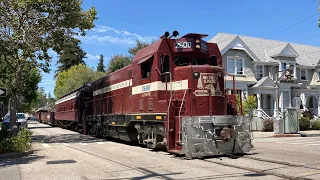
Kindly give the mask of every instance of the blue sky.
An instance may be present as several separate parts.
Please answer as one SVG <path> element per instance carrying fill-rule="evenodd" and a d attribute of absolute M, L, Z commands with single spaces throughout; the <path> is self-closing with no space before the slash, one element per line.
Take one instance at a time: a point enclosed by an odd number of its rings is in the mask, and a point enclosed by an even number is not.
<path fill-rule="evenodd" d="M 143 41 L 149 41 L 159 37 L 166 31 L 178 30 L 181 36 L 189 32 L 204 33 L 210 35 L 204 40 L 209 40 L 218 33 L 221 32 L 264 38 L 311 45 L 320 46 L 320 29 L 318 26 L 318 0 L 269 0 L 265 1 L 257 0 L 245 0 L 241 1 L 237 0 L 219 1 L 205 0 L 201 1 L 187 0 L 174 0 L 176 1 L 163 0 L 155 2 L 144 0 L 135 0 L 137 1 L 125 0 L 110 1 L 102 0 L 83 0 L 83 9 L 85 10 L 92 6 L 96 7 L 99 19 L 95 21 L 96 27 L 88 32 L 87 37 L 81 37 L 83 51 L 87 52 L 86 64 L 96 69 L 99 60 L 98 56 L 103 53 L 106 66 L 111 56 L 118 54 L 127 54 L 128 48 L 134 45 L 137 38 Z M 43 73 L 43 79 L 39 86 L 44 88 L 46 93 L 51 92 L 52 96 L 55 83 L 53 77 L 56 66 L 57 56 L 51 52 L 53 56 L 51 64 L 51 73 L 47 74 Z"/>

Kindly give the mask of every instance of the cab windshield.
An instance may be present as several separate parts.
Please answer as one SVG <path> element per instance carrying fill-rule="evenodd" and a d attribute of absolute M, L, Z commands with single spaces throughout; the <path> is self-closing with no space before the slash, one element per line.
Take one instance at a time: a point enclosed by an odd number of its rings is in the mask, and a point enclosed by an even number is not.
<path fill-rule="evenodd" d="M 200 57 L 196 57 L 180 56 L 176 56 L 175 59 L 175 64 L 176 66 L 180 66 L 197 65 L 203 65 L 208 64 L 208 62 L 207 58 Z"/>

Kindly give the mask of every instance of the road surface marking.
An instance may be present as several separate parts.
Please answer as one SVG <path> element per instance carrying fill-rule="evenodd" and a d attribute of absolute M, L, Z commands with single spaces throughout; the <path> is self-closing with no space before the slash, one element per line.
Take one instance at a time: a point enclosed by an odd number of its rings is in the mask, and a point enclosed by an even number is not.
<path fill-rule="evenodd" d="M 51 146 L 45 143 L 41 144 L 43 145 L 43 147 L 47 148 L 45 147 L 49 147 Z"/>
<path fill-rule="evenodd" d="M 88 145 L 88 143 L 78 143 L 81 145 Z"/>
<path fill-rule="evenodd" d="M 72 146 L 70 145 L 65 143 L 61 143 L 66 146 Z"/>
<path fill-rule="evenodd" d="M 105 142 L 97 142 L 97 144 L 105 144 Z"/>
<path fill-rule="evenodd" d="M 320 146 L 319 142 L 318 144 L 306 144 L 302 146 Z"/>

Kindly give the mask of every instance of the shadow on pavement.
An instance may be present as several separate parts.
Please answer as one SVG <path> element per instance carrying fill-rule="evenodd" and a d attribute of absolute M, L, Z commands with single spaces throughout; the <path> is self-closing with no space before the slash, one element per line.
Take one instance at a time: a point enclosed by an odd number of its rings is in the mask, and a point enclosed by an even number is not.
<path fill-rule="evenodd" d="M 0 168 L 14 165 L 27 164 L 29 164 L 35 161 L 45 158 L 45 156 L 41 156 L 34 154 L 32 154 L 27 156 L 11 159 L 0 160 Z"/>
<path fill-rule="evenodd" d="M 55 128 L 57 127 L 47 126 L 39 126 L 35 127 L 28 127 L 28 129 L 44 129 L 51 128 Z"/>
<path fill-rule="evenodd" d="M 90 143 L 99 142 L 103 142 L 107 141 L 104 139 L 100 139 L 93 137 L 85 135 L 79 134 L 63 134 L 59 135 L 54 135 L 50 136 L 40 135 L 34 135 L 32 136 L 32 140 L 33 142 L 50 143 Z"/>

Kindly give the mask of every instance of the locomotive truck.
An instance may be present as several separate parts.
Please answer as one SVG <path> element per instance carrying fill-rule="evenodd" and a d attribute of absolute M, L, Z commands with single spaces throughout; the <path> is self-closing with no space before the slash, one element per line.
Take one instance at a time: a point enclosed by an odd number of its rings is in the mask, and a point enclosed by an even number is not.
<path fill-rule="evenodd" d="M 90 83 L 85 84 L 81 87 L 63 96 L 56 101 L 56 107 L 54 115 L 55 124 L 94 136 L 110 137 L 142 144 L 151 149 L 164 148 L 170 153 L 187 156 L 189 158 L 193 158 L 223 154 L 242 153 L 250 151 L 253 147 L 251 141 L 249 121 L 237 109 L 235 86 L 231 89 L 225 89 L 225 70 L 222 64 L 222 58 L 218 46 L 214 43 L 209 43 L 203 40 L 207 35 L 194 33 L 189 33 L 177 39 L 179 32 L 175 31 L 171 34 L 167 32 L 157 41 L 137 52 L 131 64 Z"/>

